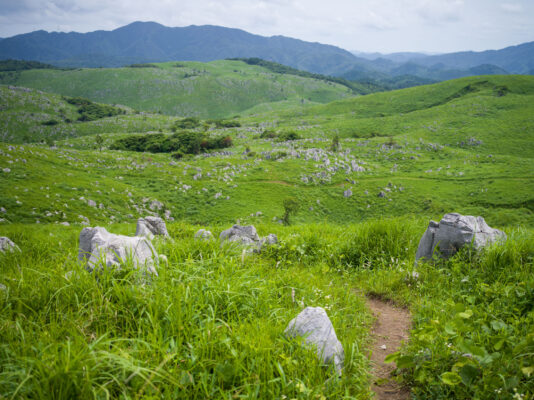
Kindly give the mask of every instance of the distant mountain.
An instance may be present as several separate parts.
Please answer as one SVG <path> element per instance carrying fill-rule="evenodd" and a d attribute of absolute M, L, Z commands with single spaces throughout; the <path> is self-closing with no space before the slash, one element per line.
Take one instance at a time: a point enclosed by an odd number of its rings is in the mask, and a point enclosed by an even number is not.
<path fill-rule="evenodd" d="M 257 58 L 313 73 L 341 77 L 371 85 L 395 87 L 402 81 L 402 88 L 406 85 L 451 79 L 478 74 L 505 74 L 509 73 L 532 74 L 534 70 L 534 42 L 499 50 L 431 55 L 410 52 L 386 54 L 374 53 L 352 53 L 335 46 L 309 42 L 282 36 L 266 37 L 252 34 L 242 30 L 208 25 L 169 28 L 154 22 L 135 22 L 112 31 L 96 31 L 84 34 L 74 32 L 66 33 L 39 31 L 0 40 L 0 60 L 12 59 L 42 62 L 62 67 L 118 67 L 133 64 L 172 61 L 209 61 L 234 58 Z"/>
<path fill-rule="evenodd" d="M 520 45 L 508 47 L 500 50 L 491 50 L 480 52 L 460 52 L 431 56 L 410 60 L 413 62 L 425 66 L 432 66 L 438 64 L 451 68 L 460 69 L 467 69 L 486 64 L 490 64 L 501 68 L 511 73 L 518 74 L 531 74 L 534 69 L 534 42 L 529 42 Z"/>
<path fill-rule="evenodd" d="M 429 57 L 430 54 L 414 52 L 400 52 L 385 54 L 380 53 L 376 52 L 372 53 L 368 53 L 355 51 L 352 51 L 352 54 L 356 55 L 357 57 L 364 58 L 368 60 L 372 60 L 383 59 L 390 60 L 397 63 L 402 63 L 423 58 Z"/>
<path fill-rule="evenodd" d="M 246 57 L 256 57 L 312 72 L 334 75 L 354 67 L 355 64 L 366 62 L 347 51 L 334 46 L 308 42 L 281 36 L 265 37 L 248 33 L 242 30 L 215 26 L 194 26 L 170 28 L 153 22 L 135 22 L 126 26 L 110 31 L 97 31 L 83 34 L 74 32 L 67 33 L 47 32 L 42 30 L 5 39 L 0 42 L 0 59 L 9 59 L 32 60 L 70 67 L 115 67 L 135 63 L 174 61 L 211 61 L 220 59 Z"/>

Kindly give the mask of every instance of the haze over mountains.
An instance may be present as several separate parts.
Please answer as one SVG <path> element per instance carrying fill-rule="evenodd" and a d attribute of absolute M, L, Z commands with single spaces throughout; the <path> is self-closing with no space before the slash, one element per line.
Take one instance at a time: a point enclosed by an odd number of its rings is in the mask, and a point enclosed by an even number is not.
<path fill-rule="evenodd" d="M 335 46 L 308 42 L 282 36 L 263 37 L 241 30 L 209 25 L 170 28 L 154 22 L 135 22 L 112 31 L 97 31 L 83 34 L 74 32 L 65 33 L 37 31 L 0 40 L 0 59 L 36 60 L 64 67 L 116 67 L 134 63 L 173 61 L 208 61 L 239 57 L 256 57 L 316 73 L 343 77 L 351 80 L 389 82 L 403 81 L 405 86 L 474 75 L 489 74 L 534 74 L 534 41 L 498 50 L 430 55 L 418 53 L 396 53 L 388 55 L 357 55 Z"/>

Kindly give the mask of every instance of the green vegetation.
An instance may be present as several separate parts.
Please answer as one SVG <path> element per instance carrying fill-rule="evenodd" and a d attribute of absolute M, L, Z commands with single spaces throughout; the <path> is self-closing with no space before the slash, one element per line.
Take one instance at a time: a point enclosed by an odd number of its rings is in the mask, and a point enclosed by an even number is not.
<path fill-rule="evenodd" d="M 343 78 L 323 75 L 297 69 L 277 63 L 268 61 L 258 58 L 232 58 L 232 60 L 242 61 L 250 65 L 256 65 L 264 67 L 278 74 L 285 74 L 311 78 L 339 84 L 347 87 L 352 90 L 356 94 L 366 94 L 380 90 L 381 88 L 377 85 L 369 83 L 364 83 L 352 81 Z"/>
<path fill-rule="evenodd" d="M 353 92 L 345 86 L 337 83 L 300 76 L 276 73 L 264 67 L 248 65 L 240 61 L 215 61 L 210 63 L 190 62 L 181 62 L 178 69 L 175 62 L 155 64 L 158 67 L 77 69 L 65 71 L 36 69 L 18 72 L 14 74 L 0 72 L 0 84 L 23 86 L 73 97 L 83 97 L 99 103 L 121 104 L 143 111 L 183 117 L 226 119 L 253 107 L 290 101 L 295 103 L 310 105 L 324 103 L 352 96 Z"/>
<path fill-rule="evenodd" d="M 493 76 L 469 78 L 392 92 L 372 94 L 311 107 L 295 102 L 291 108 L 267 110 L 261 108 L 219 121 L 193 116 L 179 119 L 122 108 L 126 113 L 87 122 L 76 122 L 80 106 L 55 95 L 17 87 L 0 86 L 0 207 L 0 236 L 9 236 L 23 252 L 0 254 L 0 308 L 0 393 L 7 398 L 121 397 L 126 398 L 371 398 L 368 350 L 371 319 L 363 295 L 376 296 L 410 308 L 414 318 L 410 341 L 388 359 L 397 362 L 398 378 L 411 387 L 414 398 L 487 399 L 531 398 L 534 367 L 534 199 L 533 150 L 534 77 Z M 127 267 L 95 279 L 76 262 L 78 232 L 84 224 L 106 226 L 112 232 L 133 235 L 136 218 L 152 214 L 167 215 L 172 241 L 154 241 L 158 251 L 169 258 L 149 284 L 139 285 L 139 277 Z M 490 226 L 504 229 L 509 238 L 478 253 L 463 250 L 446 262 L 413 265 L 417 245 L 430 219 L 438 220 L 447 212 L 484 216 Z M 286 325 L 305 306 L 325 307 L 345 350 L 345 373 L 338 379 L 307 350 L 282 335 Z M 242 225 L 255 224 L 261 236 L 276 233 L 280 243 L 254 255 L 215 241 L 194 241 L 194 233 L 201 228 L 211 229 L 215 237 L 238 220 Z M 233 145 L 224 152 L 207 151 L 223 142 Z"/>
<path fill-rule="evenodd" d="M 11 59 L 7 60 L 0 60 L 0 72 L 9 71 L 18 71 L 36 69 L 60 69 L 50 64 L 45 64 L 40 62 L 34 61 L 30 61 L 16 60 Z"/>
<path fill-rule="evenodd" d="M 195 132 L 181 131 L 168 136 L 161 133 L 141 135 L 133 135 L 116 140 L 110 147 L 111 150 L 123 150 L 139 152 L 163 153 L 180 152 L 183 154 L 198 154 L 203 151 L 227 148 L 232 146 L 232 138 L 229 136 L 213 136 L 202 134 Z"/>

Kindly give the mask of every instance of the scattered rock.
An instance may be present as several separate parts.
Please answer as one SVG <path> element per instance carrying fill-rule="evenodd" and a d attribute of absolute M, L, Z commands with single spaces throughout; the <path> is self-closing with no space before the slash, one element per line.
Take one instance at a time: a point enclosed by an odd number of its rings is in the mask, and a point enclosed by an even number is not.
<path fill-rule="evenodd" d="M 8 238 L 6 237 L 0 237 L 0 252 L 7 252 L 5 251 L 13 252 L 16 250 L 20 251 L 20 248 L 13 242 Z"/>
<path fill-rule="evenodd" d="M 163 208 L 164 204 L 156 200 L 153 200 L 149 205 L 149 209 L 153 211 L 157 210 L 161 210 Z"/>
<path fill-rule="evenodd" d="M 99 266 L 110 267 L 117 267 L 126 262 L 131 261 L 136 269 L 140 269 L 150 274 L 158 275 L 154 263 L 157 262 L 158 256 L 153 246 L 147 238 L 137 236 L 131 237 L 109 233 L 104 227 L 88 227 L 81 230 L 79 241 L 79 249 L 78 260 L 86 262 L 86 269 L 91 272 Z"/>
<path fill-rule="evenodd" d="M 291 321 L 285 331 L 286 336 L 291 337 L 304 337 L 306 345 L 315 347 L 318 358 L 325 363 L 333 363 L 335 368 L 338 373 L 342 372 L 344 361 L 344 351 L 342 346 L 336 335 L 334 328 L 324 309 L 320 307 L 307 307 Z"/>
<path fill-rule="evenodd" d="M 449 213 L 444 216 L 440 222 L 430 221 L 428 228 L 421 238 L 416 254 L 416 261 L 422 258 L 431 259 L 437 246 L 439 250 L 439 255 L 443 258 L 448 258 L 455 254 L 462 247 L 472 245 L 475 250 L 479 250 L 485 246 L 498 240 L 506 240 L 505 232 L 489 227 L 486 223 L 483 217 L 466 216 L 456 213 Z"/>
<path fill-rule="evenodd" d="M 384 191 L 380 191 L 378 195 L 379 198 L 384 198 L 386 195 Z"/>
<path fill-rule="evenodd" d="M 231 228 L 221 232 L 220 237 L 221 242 L 227 240 L 231 242 L 239 242 L 244 245 L 253 245 L 259 242 L 259 237 L 257 233 L 256 229 L 253 225 L 247 226 L 243 226 L 236 224 L 231 227 Z"/>
<path fill-rule="evenodd" d="M 194 238 L 204 240 L 209 240 L 213 239 L 213 235 L 210 230 L 200 229 L 195 233 Z"/>
<path fill-rule="evenodd" d="M 352 196 L 352 194 L 353 194 L 351 189 L 346 189 L 348 190 L 345 190 L 343 194 L 345 198 L 348 198 Z"/>
<path fill-rule="evenodd" d="M 91 200 L 87 200 L 87 204 L 92 207 L 96 207 L 97 205 L 95 201 Z"/>
<path fill-rule="evenodd" d="M 144 236 L 150 239 L 157 235 L 169 237 L 165 222 L 164 220 L 158 217 L 149 216 L 142 218 L 137 219 L 136 236 Z"/>

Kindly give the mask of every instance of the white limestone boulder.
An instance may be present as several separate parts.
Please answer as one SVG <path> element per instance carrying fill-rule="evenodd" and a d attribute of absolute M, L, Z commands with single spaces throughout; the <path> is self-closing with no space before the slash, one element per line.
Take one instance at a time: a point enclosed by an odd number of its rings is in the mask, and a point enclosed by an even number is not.
<path fill-rule="evenodd" d="M 344 351 L 341 343 L 337 337 L 333 326 L 325 310 L 321 307 L 307 307 L 290 322 L 284 333 L 288 337 L 292 338 L 297 337 L 303 337 L 306 345 L 315 348 L 318 358 L 325 364 L 333 363 L 336 371 L 341 374 L 344 364 Z"/>
<path fill-rule="evenodd" d="M 236 242 L 240 244 L 249 246 L 257 244 L 260 240 L 255 227 L 253 225 L 247 226 L 243 226 L 236 224 L 230 228 L 220 233 L 220 238 L 221 242 L 227 241 L 232 242 Z"/>
<path fill-rule="evenodd" d="M 143 218 L 139 218 L 137 221 L 136 232 L 135 236 L 143 236 L 151 239 L 155 236 L 169 237 L 165 222 L 162 218 L 152 216 L 148 216 Z"/>
<path fill-rule="evenodd" d="M 12 241 L 7 237 L 0 237 L 0 252 L 4 252 L 8 251 L 10 252 L 14 252 L 15 250 L 20 251 L 20 248 Z"/>
<path fill-rule="evenodd" d="M 438 249 L 437 254 L 443 258 L 448 258 L 452 256 L 461 248 L 465 246 L 472 246 L 474 250 L 479 250 L 492 243 L 501 240 L 506 240 L 506 234 L 500 230 L 489 227 L 486 223 L 483 217 L 466 216 L 456 213 L 449 213 L 444 216 L 440 222 L 430 221 L 429 225 L 421 239 L 416 254 L 416 262 L 421 259 L 432 259 L 434 252 Z"/>
<path fill-rule="evenodd" d="M 78 260 L 86 262 L 86 267 L 91 273 L 95 268 L 102 267 L 106 267 L 119 268 L 123 264 L 131 262 L 135 268 L 157 276 L 156 268 L 158 256 L 150 241 L 145 237 L 139 236 L 131 237 L 109 233 L 105 228 L 101 227 L 87 228 L 82 229 L 79 239 L 79 249 Z"/>

